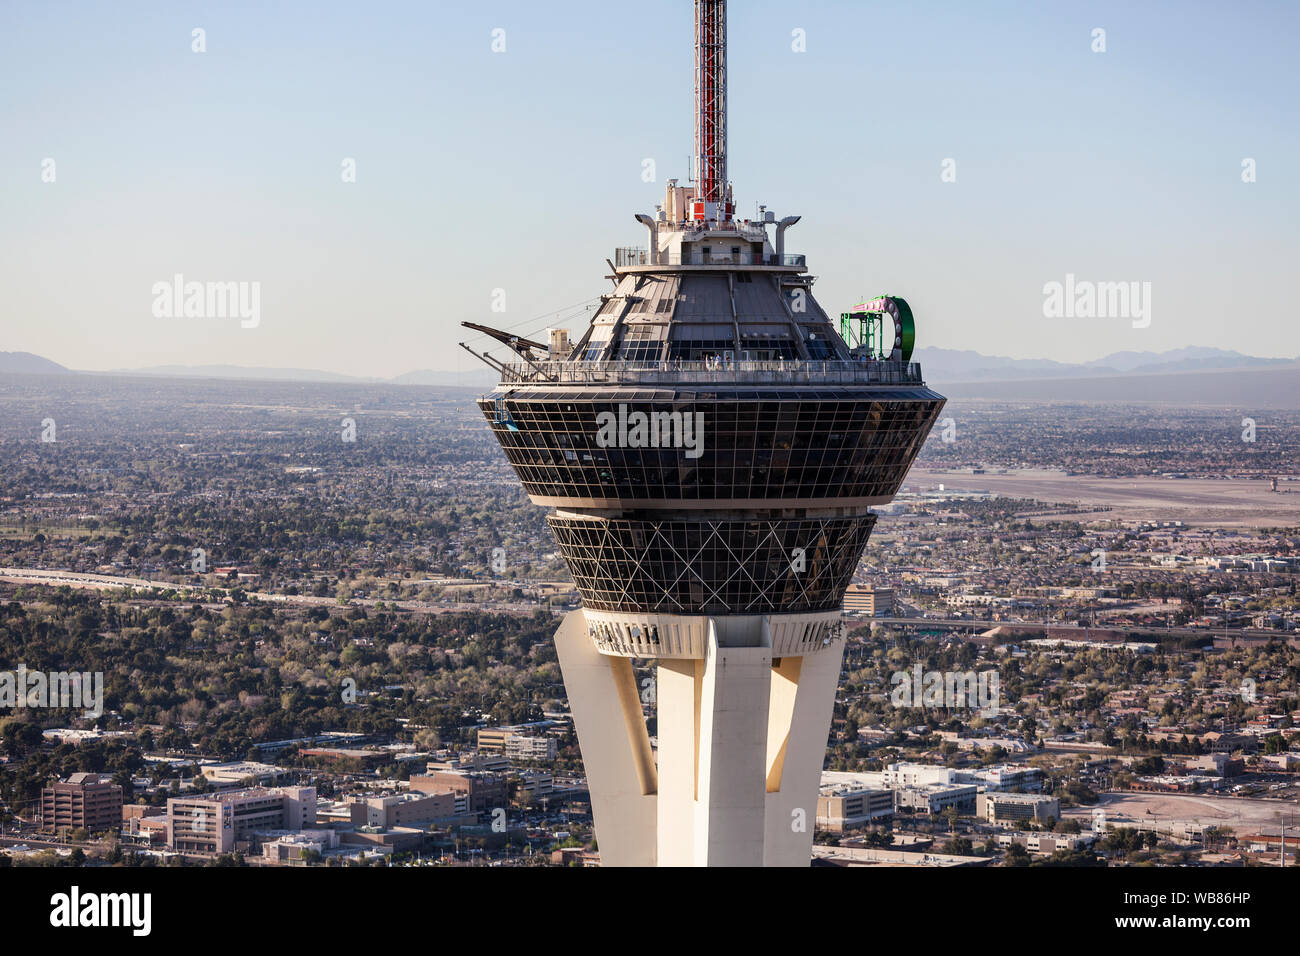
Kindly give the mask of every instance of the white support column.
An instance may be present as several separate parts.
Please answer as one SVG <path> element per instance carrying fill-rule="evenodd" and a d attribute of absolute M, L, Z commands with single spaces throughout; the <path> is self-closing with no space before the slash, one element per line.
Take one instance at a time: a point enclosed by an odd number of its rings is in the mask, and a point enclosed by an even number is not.
<path fill-rule="evenodd" d="M 656 680 L 656 715 L 659 794 L 657 811 L 658 841 L 658 866 L 691 866 L 695 864 L 695 792 L 698 761 L 696 728 L 704 661 L 691 659 L 664 659 L 659 661 Z"/>
<path fill-rule="evenodd" d="M 566 614 L 555 636 L 555 643 L 590 791 L 592 809 L 602 866 L 656 866 L 656 799 L 653 766 L 644 766 L 649 753 L 648 739 L 642 744 L 636 733 L 645 737 L 645 725 L 641 723 L 639 705 L 634 716 L 626 685 L 621 689 L 618 668 L 630 668 L 630 660 L 599 655 L 590 639 L 582 610 Z"/>
<path fill-rule="evenodd" d="M 774 658 L 770 646 L 720 646 L 716 621 L 707 619 L 707 644 L 704 658 L 659 659 L 656 679 L 658 752 L 651 755 L 630 658 L 600 655 L 589 636 L 583 612 L 571 612 L 556 633 L 556 645 L 588 780 L 603 865 L 716 866 L 809 866 L 819 786 L 843 650 L 842 640 L 807 655 Z M 723 639 L 744 642 L 746 630 L 733 618 Z"/>
<path fill-rule="evenodd" d="M 768 647 L 720 647 L 711 621 L 706 659 L 660 661 L 657 683 L 659 863 L 665 866 L 761 866 L 763 861 L 767 720 L 771 661 Z"/>
<path fill-rule="evenodd" d="M 767 725 L 771 664 L 769 647 L 719 647 L 712 627 L 703 670 L 698 713 L 699 765 L 695 811 L 695 864 L 712 866 L 761 866 L 763 862 Z"/>
<path fill-rule="evenodd" d="M 766 835 L 763 866 L 805 866 L 810 864 L 821 772 L 823 767 L 844 646 L 843 640 L 834 640 L 832 644 L 801 658 L 797 668 L 783 660 L 782 668 L 773 672 L 773 709 L 780 707 L 785 727 L 777 726 L 778 715 L 773 713 L 773 725 L 769 729 L 769 752 L 781 755 L 779 789 L 773 792 L 775 774 L 769 774 L 769 791 L 766 795 Z M 789 696 L 792 692 L 794 700 L 790 707 Z M 801 821 L 803 830 L 796 829 Z"/>

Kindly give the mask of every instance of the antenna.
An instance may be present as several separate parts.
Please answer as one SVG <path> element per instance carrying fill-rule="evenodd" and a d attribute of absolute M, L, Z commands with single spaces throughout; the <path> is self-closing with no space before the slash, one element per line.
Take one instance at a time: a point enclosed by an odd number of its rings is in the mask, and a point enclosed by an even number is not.
<path fill-rule="evenodd" d="M 709 217 L 730 221 L 733 211 L 727 197 L 727 96 L 726 63 L 727 53 L 726 0 L 695 0 L 694 50 L 695 54 L 695 111 L 696 199 L 711 204 Z"/>

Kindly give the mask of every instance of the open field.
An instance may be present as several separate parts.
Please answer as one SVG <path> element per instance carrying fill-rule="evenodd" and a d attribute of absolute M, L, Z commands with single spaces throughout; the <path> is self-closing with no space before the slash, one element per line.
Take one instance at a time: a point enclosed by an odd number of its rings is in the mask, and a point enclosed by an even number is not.
<path fill-rule="evenodd" d="M 912 470 L 905 485 L 912 491 L 935 490 L 941 482 L 947 491 L 986 490 L 1008 496 L 1030 498 L 1049 503 L 1068 503 L 1085 506 L 1110 509 L 1097 515 L 1119 520 L 1181 520 L 1187 525 L 1217 527 L 1300 527 L 1300 490 L 1272 492 L 1264 480 L 1169 479 L 1156 477 L 1110 478 L 1076 475 L 1048 469 L 1029 469 L 1003 474 L 973 474 L 969 472 L 936 470 L 918 467 Z M 1073 520 L 1088 521 L 1088 515 L 1072 515 Z M 1284 481 L 1282 488 L 1300 483 Z"/>
<path fill-rule="evenodd" d="M 1102 794 L 1099 806 L 1105 811 L 1107 823 L 1114 826 L 1155 825 L 1163 829 L 1173 822 L 1233 828 L 1241 835 L 1270 831 L 1276 834 L 1280 821 L 1280 814 L 1287 813 L 1289 825 L 1300 818 L 1300 805 L 1294 800 L 1243 798 L 1189 794 L 1135 792 Z M 1063 812 L 1063 816 L 1077 818 L 1087 827 L 1091 826 L 1093 807 L 1082 807 Z"/>

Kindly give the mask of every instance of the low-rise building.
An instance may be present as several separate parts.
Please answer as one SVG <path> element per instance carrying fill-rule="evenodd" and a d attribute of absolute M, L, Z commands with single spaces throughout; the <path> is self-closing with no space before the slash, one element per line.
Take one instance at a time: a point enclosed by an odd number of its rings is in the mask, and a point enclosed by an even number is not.
<path fill-rule="evenodd" d="M 1030 831 L 1013 832 L 996 834 L 995 839 L 998 846 L 1004 848 L 1017 844 L 1026 848 L 1030 853 L 1048 855 L 1061 850 L 1077 851 L 1095 843 L 1096 835 L 1091 833 L 1069 834 Z"/>
<path fill-rule="evenodd" d="M 322 855 L 339 846 L 339 838 L 337 832 L 330 830 L 305 830 L 299 832 L 280 834 L 267 833 L 262 845 L 262 857 L 265 862 L 276 864 L 288 864 L 305 862 L 310 854 Z"/>
<path fill-rule="evenodd" d="M 504 777 L 496 774 L 459 770 L 439 770 L 427 775 L 412 775 L 409 782 L 412 791 L 428 794 L 453 794 L 457 797 L 456 809 L 457 813 L 480 813 L 507 806 L 507 783 Z"/>
<path fill-rule="evenodd" d="M 557 742 L 555 737 L 522 735 L 515 734 L 508 737 L 505 743 L 505 754 L 509 759 L 542 762 L 553 762 L 557 756 Z"/>
<path fill-rule="evenodd" d="M 978 788 L 973 784 L 953 784 L 933 783 L 920 786 L 903 786 L 895 789 L 896 807 L 909 809 L 914 813 L 925 815 L 937 815 L 951 808 L 962 814 L 970 814 L 975 811 Z"/>
<path fill-rule="evenodd" d="M 1245 763 L 1241 758 L 1234 759 L 1229 754 L 1221 752 L 1216 752 L 1196 757 L 1188 758 L 1184 765 L 1186 770 L 1190 773 L 1224 777 L 1241 775 L 1245 770 Z"/>
<path fill-rule="evenodd" d="M 274 765 L 251 761 L 235 761 L 233 762 L 207 764 L 200 767 L 201 774 L 216 789 L 246 788 L 252 786 L 270 786 L 279 782 L 289 772 L 282 768 Z"/>
<path fill-rule="evenodd" d="M 517 801 L 525 805 L 536 803 L 542 799 L 551 795 L 555 790 L 553 775 L 549 771 L 535 770 L 524 770 L 518 774 L 519 781 L 516 793 Z"/>
<path fill-rule="evenodd" d="M 251 845 L 259 832 L 279 831 L 294 832 L 313 827 L 316 820 L 316 792 L 314 787 L 283 787 L 274 789 L 261 788 L 168 799 L 167 810 L 171 849 L 185 852 L 215 854 L 230 852 L 242 844 Z"/>
<path fill-rule="evenodd" d="M 121 831 L 124 841 L 142 843 L 153 845 L 166 845 L 169 841 L 168 820 L 165 808 L 141 804 L 131 804 L 122 806 L 121 823 Z"/>
<path fill-rule="evenodd" d="M 894 613 L 894 592 L 892 588 L 879 588 L 863 585 L 851 584 L 846 590 L 843 602 L 843 612 L 848 613 L 856 613 L 874 617 L 888 617 Z"/>
<path fill-rule="evenodd" d="M 426 774 L 432 774 L 439 771 L 475 771 L 491 773 L 503 773 L 509 770 L 509 760 L 504 753 L 492 753 L 476 750 L 450 754 L 428 761 L 426 765 Z"/>
<path fill-rule="evenodd" d="M 1037 767 L 1005 765 L 996 765 L 977 770 L 961 771 L 961 778 L 981 785 L 985 790 L 998 791 L 1023 790 L 1027 792 L 1039 792 L 1042 788 L 1044 777 L 1043 771 Z"/>
<path fill-rule="evenodd" d="M 557 753 L 557 743 L 554 737 L 537 734 L 532 731 L 552 723 L 548 721 L 524 726 L 510 726 L 478 729 L 477 734 L 477 747 L 480 752 L 501 754 L 512 760 L 554 761 Z"/>
<path fill-rule="evenodd" d="M 354 797 L 348 802 L 351 822 L 356 825 L 390 829 L 397 827 L 423 827 L 435 822 L 453 819 L 456 814 L 456 798 L 454 793 L 414 793 L 368 797 Z"/>
<path fill-rule="evenodd" d="M 818 800 L 816 823 L 818 827 L 837 833 L 850 831 L 875 823 L 891 821 L 895 812 L 895 792 L 888 789 L 877 789 L 833 784 L 822 788 Z"/>
<path fill-rule="evenodd" d="M 1060 820 L 1060 803 L 1056 798 L 1035 794 L 996 792 L 985 792 L 978 795 L 975 814 L 982 820 L 998 823 L 1028 819 L 1043 821 L 1049 819 Z"/>

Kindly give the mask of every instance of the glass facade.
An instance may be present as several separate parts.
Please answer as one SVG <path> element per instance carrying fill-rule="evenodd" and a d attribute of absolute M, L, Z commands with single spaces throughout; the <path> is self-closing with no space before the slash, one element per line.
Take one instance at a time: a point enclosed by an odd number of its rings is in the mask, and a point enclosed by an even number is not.
<path fill-rule="evenodd" d="M 829 388 L 783 391 L 729 391 L 680 393 L 669 390 L 606 389 L 562 395 L 519 389 L 504 398 L 509 422 L 502 421 L 491 398 L 479 402 L 510 462 L 529 494 L 541 498 L 619 504 L 685 501 L 754 501 L 795 504 L 812 499 L 884 499 L 896 493 L 940 410 L 944 398 L 925 388 Z M 663 427 L 636 432 L 637 412 Z M 613 420 L 631 426 L 602 434 L 602 423 Z M 690 421 L 686 431 L 676 430 L 678 421 Z"/>
<path fill-rule="evenodd" d="M 669 341 L 669 359 L 697 361 L 707 358 L 724 356 L 728 353 L 735 353 L 735 339 L 727 338 L 725 339 L 701 339 L 679 340 Z"/>

